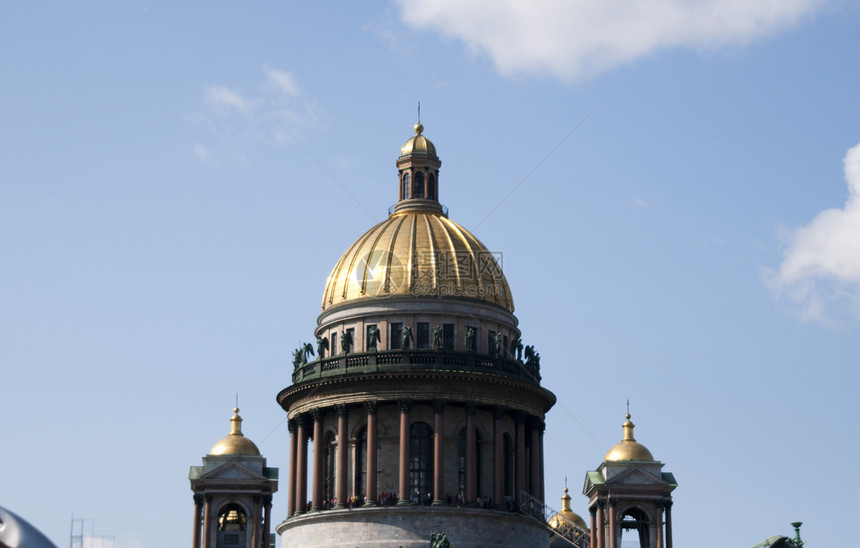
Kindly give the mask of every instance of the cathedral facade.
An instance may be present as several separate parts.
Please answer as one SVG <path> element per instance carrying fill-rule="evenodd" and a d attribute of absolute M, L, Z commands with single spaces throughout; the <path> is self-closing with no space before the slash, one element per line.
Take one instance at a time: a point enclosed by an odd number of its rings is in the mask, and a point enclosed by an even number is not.
<path fill-rule="evenodd" d="M 290 441 L 286 517 L 275 529 L 283 547 L 434 548 L 540 547 L 621 548 L 623 538 L 638 541 L 639 548 L 672 548 L 671 495 L 677 483 L 645 446 L 635 441 L 628 408 L 622 441 L 612 447 L 596 470 L 587 472 L 583 493 L 588 498 L 589 523 L 573 511 L 566 485 L 560 512 L 545 505 L 544 436 L 546 414 L 557 400 L 541 383 L 540 356 L 532 346 L 523 345 L 511 291 L 495 254 L 464 228 L 451 220 L 439 200 L 441 161 L 419 122 L 399 153 L 395 183 L 398 198 L 387 219 L 368 230 L 338 259 L 327 281 L 312 342 L 294 350 L 291 384 L 278 393 L 277 402 L 287 414 Z M 253 442 L 242 436 L 237 408 L 228 435 L 189 473 L 195 502 L 193 548 L 265 548 L 273 546 L 271 499 L 278 486 L 278 469 L 268 467 Z"/>

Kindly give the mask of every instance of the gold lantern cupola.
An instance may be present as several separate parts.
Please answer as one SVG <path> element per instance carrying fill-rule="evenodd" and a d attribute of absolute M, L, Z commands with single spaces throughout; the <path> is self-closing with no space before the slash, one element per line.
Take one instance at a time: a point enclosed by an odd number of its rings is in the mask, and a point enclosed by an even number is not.
<path fill-rule="evenodd" d="M 626 420 L 622 425 L 623 431 L 623 439 L 609 450 L 605 457 L 604 461 L 654 461 L 652 454 L 645 446 L 637 442 L 633 435 L 633 430 L 635 426 L 630 420 L 631 416 L 628 409 Z"/>
<path fill-rule="evenodd" d="M 562 497 L 562 509 L 548 520 L 548 524 L 554 529 L 558 529 L 561 524 L 559 517 L 563 518 L 581 528 L 586 530 L 588 529 L 586 523 L 583 518 L 571 510 L 570 505 L 571 498 L 568 493 L 568 488 L 564 487 L 564 494 Z"/>
<path fill-rule="evenodd" d="M 244 436 L 241 430 L 241 423 L 243 419 L 238 415 L 239 408 L 235 406 L 233 415 L 231 418 L 231 430 L 229 435 L 218 441 L 212 448 L 209 453 L 211 455 L 250 455 L 257 456 L 261 455 L 260 451 L 252 441 Z"/>
<path fill-rule="evenodd" d="M 396 163 L 398 169 L 399 191 L 399 200 L 394 209 L 394 214 L 407 211 L 426 210 L 442 213 L 443 209 L 438 198 L 438 176 L 441 163 L 437 155 L 435 145 L 423 135 L 424 126 L 419 121 L 414 127 L 415 135 L 407 140 L 401 149 L 401 153 Z"/>

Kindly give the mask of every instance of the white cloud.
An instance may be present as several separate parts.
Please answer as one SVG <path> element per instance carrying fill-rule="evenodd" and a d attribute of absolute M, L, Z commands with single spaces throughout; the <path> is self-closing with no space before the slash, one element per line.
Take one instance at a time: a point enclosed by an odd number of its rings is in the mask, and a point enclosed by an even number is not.
<path fill-rule="evenodd" d="M 765 281 L 777 297 L 796 307 L 803 319 L 829 322 L 842 314 L 860 318 L 860 144 L 848 150 L 844 160 L 845 177 L 849 188 L 849 195 L 842 209 L 827 209 L 818 214 L 811 223 L 788 234 L 788 244 L 782 262 L 776 271 L 766 270 L 764 274 Z"/>
<path fill-rule="evenodd" d="M 254 108 L 254 101 L 250 101 L 244 98 L 240 92 L 221 85 L 211 85 L 205 87 L 204 94 L 204 101 L 210 105 L 218 107 L 224 106 L 234 108 L 243 113 L 248 113 Z"/>
<path fill-rule="evenodd" d="M 519 1 L 515 0 L 437 0 L 430 2 L 399 1 L 403 20 L 413 28 L 436 31 L 461 40 L 474 52 L 488 54 L 502 73 L 550 74 L 565 81 L 580 79 L 634 60 L 657 50 L 674 47 L 707 48 L 746 43 L 792 24 L 824 4 L 826 0 L 542 0 Z"/>
<path fill-rule="evenodd" d="M 299 95 L 300 91 L 294 80 L 292 73 L 268 67 L 264 67 L 264 73 L 267 80 L 267 84 L 272 88 L 291 97 Z"/>
<path fill-rule="evenodd" d="M 195 160 L 209 164 L 221 162 L 244 163 L 247 159 L 247 154 L 257 143 L 274 144 L 288 143 L 300 138 L 303 132 L 320 126 L 322 114 L 314 101 L 303 95 L 292 72 L 268 66 L 263 66 L 261 79 L 253 86 L 247 86 L 254 91 L 246 92 L 237 87 L 220 84 L 212 84 L 204 87 L 201 106 L 199 110 L 186 116 L 187 120 L 206 131 L 211 137 L 189 146 Z"/>
<path fill-rule="evenodd" d="M 201 162 L 206 163 L 210 160 L 210 153 L 208 148 L 198 143 L 192 146 L 192 151 L 195 157 Z"/>

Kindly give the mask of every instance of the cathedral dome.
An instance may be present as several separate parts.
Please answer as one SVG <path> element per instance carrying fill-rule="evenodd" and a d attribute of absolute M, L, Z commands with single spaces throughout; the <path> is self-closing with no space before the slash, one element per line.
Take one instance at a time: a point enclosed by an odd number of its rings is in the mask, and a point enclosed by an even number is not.
<path fill-rule="evenodd" d="M 401 149 L 401 156 L 405 156 L 415 154 L 423 154 L 436 157 L 436 151 L 435 147 L 431 141 L 422 135 L 423 129 L 424 129 L 422 124 L 418 123 L 414 127 L 416 135 L 407 140 Z"/>
<path fill-rule="evenodd" d="M 626 419 L 622 426 L 624 433 L 622 441 L 611 448 L 604 458 L 605 461 L 654 461 L 652 454 L 645 446 L 637 442 L 633 436 L 633 430 L 635 425 L 630 421 L 631 415 L 627 412 Z"/>
<path fill-rule="evenodd" d="M 212 448 L 209 453 L 211 455 L 246 455 L 259 456 L 261 453 L 255 444 L 249 439 L 245 437 L 241 431 L 241 425 L 242 419 L 238 414 L 239 409 L 234 407 L 234 414 L 231 418 L 231 433 L 217 442 Z"/>
<path fill-rule="evenodd" d="M 322 303 L 323 310 L 336 305 L 360 300 L 397 297 L 470 298 L 498 305 L 513 312 L 514 306 L 509 286 L 494 255 L 471 233 L 439 212 L 426 210 L 396 212 L 361 236 L 340 258 L 328 279 Z"/>
<path fill-rule="evenodd" d="M 570 505 L 571 496 L 569 496 L 567 487 L 565 487 L 562 499 L 562 509 L 548 520 L 548 524 L 554 529 L 558 529 L 561 524 L 561 520 L 557 519 L 560 517 L 584 529 L 588 529 L 587 525 L 583 518 L 571 510 Z"/>

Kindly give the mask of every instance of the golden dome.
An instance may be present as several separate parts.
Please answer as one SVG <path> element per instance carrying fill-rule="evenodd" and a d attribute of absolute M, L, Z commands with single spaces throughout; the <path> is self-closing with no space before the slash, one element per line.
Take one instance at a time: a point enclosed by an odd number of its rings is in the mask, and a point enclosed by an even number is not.
<path fill-rule="evenodd" d="M 626 415 L 626 420 L 622 425 L 624 433 L 622 441 L 617 444 L 609 450 L 605 457 L 604 461 L 628 461 L 632 460 L 639 461 L 654 461 L 652 454 L 645 446 L 637 442 L 633 436 L 633 430 L 635 425 L 630 421 L 631 416 L 628 411 Z"/>
<path fill-rule="evenodd" d="M 209 453 L 211 455 L 250 455 L 259 456 L 260 452 L 256 445 L 249 439 L 245 437 L 241 431 L 241 425 L 242 419 L 238 414 L 239 410 L 237 406 L 234 410 L 234 414 L 231 418 L 231 433 L 217 442 L 212 448 Z"/>
<path fill-rule="evenodd" d="M 476 237 L 432 207 L 395 211 L 389 218 L 370 229 L 355 242 L 338 261 L 327 281 L 322 304 L 323 311 L 332 306 L 363 299 L 396 297 L 471 298 L 501 306 L 513 312 L 514 306 L 509 286 L 494 256 Z"/>
<path fill-rule="evenodd" d="M 401 156 L 406 156 L 412 154 L 424 154 L 436 157 L 436 151 L 435 147 L 431 141 L 422 135 L 423 129 L 423 125 L 419 123 L 414 126 L 414 128 L 416 135 L 407 140 L 401 149 Z"/>
<path fill-rule="evenodd" d="M 560 516 L 580 527 L 587 530 L 588 528 L 583 518 L 571 510 L 570 505 L 571 496 L 569 496 L 567 487 L 565 487 L 563 496 L 562 497 L 562 510 L 556 514 L 555 514 L 547 521 L 551 528 L 558 528 L 559 524 L 558 516 Z"/>

